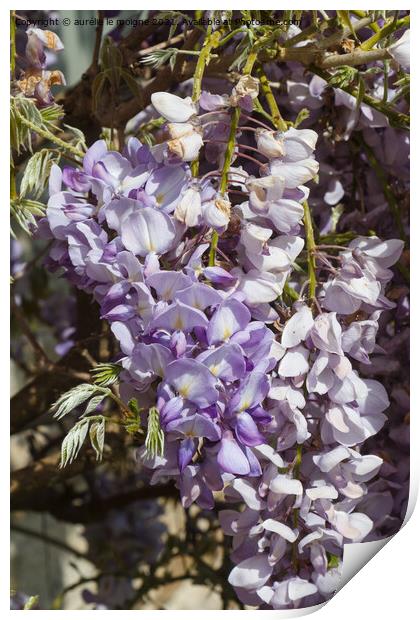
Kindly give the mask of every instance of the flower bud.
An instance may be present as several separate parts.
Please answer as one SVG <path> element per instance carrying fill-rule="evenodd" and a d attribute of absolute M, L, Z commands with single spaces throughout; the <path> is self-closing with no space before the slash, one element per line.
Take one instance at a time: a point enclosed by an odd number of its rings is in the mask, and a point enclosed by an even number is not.
<path fill-rule="evenodd" d="M 190 123 L 167 123 L 167 129 L 169 136 L 172 140 L 174 139 L 178 139 L 182 137 L 186 136 L 194 132 L 195 130 L 194 126 Z"/>
<path fill-rule="evenodd" d="M 224 232 L 229 224 L 231 207 L 229 200 L 226 199 L 218 195 L 215 200 L 208 203 L 204 213 L 204 218 L 207 224 L 208 225 L 213 228 L 219 233 Z"/>
<path fill-rule="evenodd" d="M 201 135 L 196 132 L 193 132 L 178 139 L 171 140 L 167 143 L 169 152 L 179 157 L 184 161 L 194 161 L 198 157 L 201 146 L 203 146 L 203 141 Z"/>
<path fill-rule="evenodd" d="M 245 75 L 240 78 L 238 82 L 233 89 L 230 97 L 230 101 L 231 105 L 236 106 L 240 104 L 240 100 L 245 97 L 249 97 L 254 100 L 258 95 L 259 91 L 259 80 L 249 75 Z"/>
<path fill-rule="evenodd" d="M 169 121 L 175 123 L 184 123 L 189 120 L 192 116 L 196 114 L 196 109 L 190 97 L 183 99 L 170 93 L 164 92 L 158 92 L 151 95 L 152 104 L 160 115 Z"/>
<path fill-rule="evenodd" d="M 175 209 L 174 216 L 177 220 L 189 227 L 196 226 L 199 222 L 202 213 L 201 206 L 201 200 L 199 190 L 194 187 L 190 187 L 185 193 Z"/>
<path fill-rule="evenodd" d="M 271 159 L 272 158 L 282 157 L 286 154 L 283 135 L 279 132 L 270 131 L 263 129 L 258 129 L 256 137 L 257 148 L 262 154 Z"/>

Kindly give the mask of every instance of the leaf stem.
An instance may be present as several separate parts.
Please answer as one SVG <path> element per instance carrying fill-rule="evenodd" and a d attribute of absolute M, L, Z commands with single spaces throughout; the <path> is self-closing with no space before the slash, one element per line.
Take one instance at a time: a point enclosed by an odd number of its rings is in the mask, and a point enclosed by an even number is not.
<path fill-rule="evenodd" d="M 47 130 L 45 130 L 23 116 L 19 110 L 15 109 L 15 113 L 19 120 L 24 124 L 30 129 L 45 139 L 54 143 L 62 149 L 71 153 L 75 156 L 83 160 L 84 153 L 75 147 L 65 142 Z"/>
<path fill-rule="evenodd" d="M 276 128 L 282 131 L 287 131 L 288 127 L 286 123 L 282 117 L 270 85 L 267 77 L 263 69 L 262 65 L 259 65 L 256 70 L 256 73 L 259 78 L 262 91 L 264 95 L 270 110 L 272 118 L 272 121 Z"/>

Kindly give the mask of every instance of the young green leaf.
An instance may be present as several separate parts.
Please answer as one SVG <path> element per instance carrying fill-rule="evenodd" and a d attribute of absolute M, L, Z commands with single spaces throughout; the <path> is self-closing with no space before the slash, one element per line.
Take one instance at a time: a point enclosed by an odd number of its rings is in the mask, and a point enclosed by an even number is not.
<path fill-rule="evenodd" d="M 50 410 L 54 415 L 54 419 L 60 420 L 71 411 L 93 396 L 98 391 L 99 391 L 97 386 L 89 384 L 80 384 L 62 395 L 52 406 Z"/>
<path fill-rule="evenodd" d="M 146 453 L 149 457 L 162 456 L 164 451 L 164 434 L 160 424 L 160 415 L 158 409 L 155 407 L 151 407 L 149 411 L 147 436 L 145 442 Z"/>
<path fill-rule="evenodd" d="M 99 364 L 94 368 L 90 370 L 92 377 L 93 382 L 97 385 L 105 387 L 110 385 L 114 383 L 118 380 L 119 375 L 122 370 L 122 367 L 116 364 L 111 363 L 105 364 Z"/>
<path fill-rule="evenodd" d="M 74 424 L 75 425 L 68 433 L 62 442 L 60 468 L 63 468 L 72 463 L 77 457 L 86 437 L 89 428 L 90 418 L 86 418 Z"/>
<path fill-rule="evenodd" d="M 63 468 L 72 463 L 77 458 L 89 431 L 89 438 L 97 459 L 101 461 L 103 453 L 105 437 L 105 429 L 106 417 L 99 415 L 83 418 L 78 421 L 70 430 L 62 442 L 60 468 Z"/>
<path fill-rule="evenodd" d="M 32 194 L 35 199 L 40 198 L 47 184 L 52 165 L 59 162 L 60 156 L 48 149 L 42 149 L 31 156 L 26 165 L 20 186 L 20 197 L 23 198 L 28 194 Z"/>
<path fill-rule="evenodd" d="M 90 441 L 96 455 L 96 459 L 99 461 L 102 460 L 104 447 L 105 435 L 105 425 L 106 421 L 104 417 L 99 421 L 95 421 L 91 424 L 89 432 Z"/>

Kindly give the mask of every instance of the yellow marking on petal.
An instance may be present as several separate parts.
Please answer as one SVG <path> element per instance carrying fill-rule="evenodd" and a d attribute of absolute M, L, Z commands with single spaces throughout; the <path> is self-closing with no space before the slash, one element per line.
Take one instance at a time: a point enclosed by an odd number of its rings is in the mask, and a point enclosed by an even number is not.
<path fill-rule="evenodd" d="M 179 387 L 178 393 L 184 398 L 188 398 L 189 392 L 189 386 L 185 386 L 180 388 Z"/>
<path fill-rule="evenodd" d="M 223 339 L 226 340 L 231 337 L 232 333 L 232 330 L 226 327 L 224 330 L 223 335 Z"/>
<path fill-rule="evenodd" d="M 163 193 L 160 193 L 155 196 L 156 201 L 159 206 L 163 203 L 165 196 Z"/>
<path fill-rule="evenodd" d="M 211 366 L 210 365 L 209 369 L 212 374 L 216 376 L 217 376 L 218 371 L 220 366 L 220 364 L 215 364 Z"/>
<path fill-rule="evenodd" d="M 184 323 L 181 316 L 179 315 L 178 315 L 175 321 L 174 326 L 175 329 L 182 330 L 184 329 Z"/>

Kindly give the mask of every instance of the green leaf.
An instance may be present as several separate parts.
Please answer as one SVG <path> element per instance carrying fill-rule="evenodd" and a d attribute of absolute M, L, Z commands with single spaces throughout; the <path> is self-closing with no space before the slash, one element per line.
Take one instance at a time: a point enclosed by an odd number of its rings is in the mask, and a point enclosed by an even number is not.
<path fill-rule="evenodd" d="M 31 156 L 26 165 L 20 186 L 20 197 L 23 198 L 28 194 L 33 194 L 34 198 L 39 198 L 42 194 L 46 186 L 53 163 L 58 163 L 61 157 L 47 149 L 42 149 Z"/>
<path fill-rule="evenodd" d="M 162 126 L 166 121 L 161 116 L 157 119 L 153 119 L 141 125 L 137 129 L 137 136 L 141 142 L 151 146 L 155 143 L 154 131 Z"/>
<path fill-rule="evenodd" d="M 131 411 L 131 415 L 125 419 L 124 424 L 125 430 L 130 434 L 134 434 L 139 432 L 141 424 L 140 413 L 140 409 L 136 398 L 132 398 L 128 403 L 128 407 Z"/>
<path fill-rule="evenodd" d="M 354 84 L 358 77 L 358 71 L 356 68 L 348 66 L 344 66 L 336 69 L 335 73 L 331 77 L 329 80 L 329 84 L 334 87 L 343 88 L 348 87 Z"/>
<path fill-rule="evenodd" d="M 110 385 L 116 382 L 122 369 L 122 367 L 116 364 L 110 363 L 106 363 L 102 364 L 99 364 L 89 372 L 91 373 L 93 382 L 97 385 L 105 387 Z"/>
<path fill-rule="evenodd" d="M 162 456 L 164 452 L 164 434 L 160 424 L 160 415 L 158 410 L 155 406 L 149 409 L 147 436 L 145 442 L 146 453 L 149 457 Z"/>
<path fill-rule="evenodd" d="M 40 109 L 40 114 L 45 124 L 51 126 L 53 125 L 63 118 L 65 114 L 64 110 L 62 106 L 57 104 L 53 104 L 53 105 Z"/>
<path fill-rule="evenodd" d="M 72 141 L 72 144 L 77 148 L 81 149 L 85 151 L 87 150 L 86 139 L 84 133 L 79 129 L 70 125 L 66 124 L 63 123 L 63 126 L 72 133 L 74 137 Z"/>
<path fill-rule="evenodd" d="M 72 463 L 77 457 L 87 435 L 89 429 L 90 419 L 86 418 L 74 424 L 75 425 L 68 433 L 62 442 L 60 468 L 63 468 Z"/>
<path fill-rule="evenodd" d="M 11 147 L 17 151 L 18 155 L 24 150 L 28 150 L 32 153 L 32 131 L 25 125 L 24 125 L 19 117 L 19 114 L 23 116 L 41 128 L 45 122 L 35 104 L 34 100 L 20 96 L 11 98 L 10 113 L 10 125 Z"/>
<path fill-rule="evenodd" d="M 73 388 L 61 396 L 52 406 L 50 410 L 53 414 L 55 419 L 60 420 L 71 411 L 93 396 L 101 389 L 95 385 L 89 384 L 81 384 Z"/>
<path fill-rule="evenodd" d="M 247 29 L 245 35 L 241 41 L 236 48 L 236 52 L 240 52 L 236 59 L 232 63 L 229 68 L 230 71 L 235 69 L 240 70 L 245 64 L 248 57 L 251 52 L 254 41 L 254 36 L 251 29 Z"/>
<path fill-rule="evenodd" d="M 337 568 L 338 567 L 340 563 L 340 557 L 328 552 L 327 554 L 328 560 L 328 569 L 335 568 Z"/>
<path fill-rule="evenodd" d="M 101 72 L 96 75 L 92 84 L 92 106 L 94 111 L 97 111 L 99 102 L 105 87 L 106 81 L 106 77 L 104 72 Z"/>
<path fill-rule="evenodd" d="M 37 227 L 36 217 L 42 217 L 45 213 L 45 205 L 37 201 L 26 198 L 16 198 L 10 202 L 11 215 L 22 229 L 29 235 L 31 235 L 33 229 Z"/>
<path fill-rule="evenodd" d="M 89 431 L 89 436 L 90 442 L 95 452 L 97 460 L 101 460 L 103 453 L 105 437 L 105 432 L 106 418 L 100 415 L 83 418 L 74 425 L 67 434 L 62 443 L 61 450 L 61 455 L 60 468 L 63 468 L 72 463 L 77 458 Z"/>
<path fill-rule="evenodd" d="M 140 93 L 139 86 L 133 76 L 127 70 L 123 69 L 121 71 L 121 77 L 122 79 L 130 90 L 134 97 L 139 97 Z"/>
<path fill-rule="evenodd" d="M 156 50 L 152 52 L 143 58 L 140 63 L 144 64 L 149 65 L 156 69 L 163 65 L 167 63 L 175 62 L 177 54 L 179 50 L 175 48 L 169 48 L 162 50 Z"/>
<path fill-rule="evenodd" d="M 105 435 L 105 425 L 106 421 L 104 417 L 99 421 L 93 422 L 90 428 L 89 435 L 91 444 L 94 450 L 98 461 L 102 460 L 104 447 Z"/>
<path fill-rule="evenodd" d="M 343 233 L 332 233 L 320 236 L 319 240 L 321 244 L 343 245 L 344 246 L 348 244 L 352 240 L 358 236 L 357 234 L 350 231 Z"/>
<path fill-rule="evenodd" d="M 140 410 L 137 399 L 134 397 L 128 401 L 128 407 L 135 415 L 139 415 L 140 414 Z"/>
<path fill-rule="evenodd" d="M 114 43 L 110 37 L 106 37 L 103 43 L 101 51 L 101 66 L 105 69 L 110 69 L 122 66 L 123 58 L 121 52 L 118 48 Z"/>
<path fill-rule="evenodd" d="M 83 416 L 85 416 L 91 413 L 97 409 L 97 408 L 106 397 L 107 395 L 103 393 L 102 394 L 98 394 L 92 397 L 89 402 L 83 414 Z"/>

